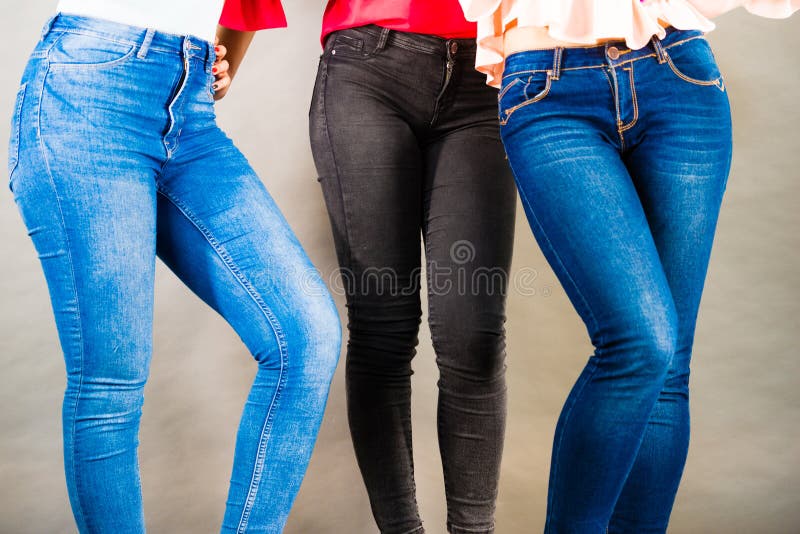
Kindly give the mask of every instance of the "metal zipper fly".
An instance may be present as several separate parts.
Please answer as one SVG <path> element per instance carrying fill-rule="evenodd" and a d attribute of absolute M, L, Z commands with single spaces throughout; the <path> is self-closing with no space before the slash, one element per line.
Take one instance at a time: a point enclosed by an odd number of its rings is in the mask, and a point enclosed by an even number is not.
<path fill-rule="evenodd" d="M 178 88 L 169 105 L 168 109 L 170 120 L 170 126 L 164 138 L 164 144 L 167 151 L 167 158 L 171 157 L 178 145 L 178 138 L 182 130 L 179 128 L 177 132 L 174 136 L 174 142 L 170 139 L 173 130 L 176 126 L 176 119 L 174 111 L 175 106 L 179 100 L 187 84 L 189 77 L 190 61 L 189 50 L 200 49 L 186 40 L 182 54 L 183 70 L 177 86 Z"/>
<path fill-rule="evenodd" d="M 441 101 L 448 87 L 451 80 L 455 64 L 455 55 L 458 50 L 458 43 L 455 41 L 450 41 L 446 43 L 446 52 L 447 54 L 445 78 L 441 89 L 436 99 L 435 108 L 433 116 L 430 123 L 432 126 L 438 118 Z"/>
<path fill-rule="evenodd" d="M 448 48 L 448 54 L 446 66 L 446 75 L 444 83 L 445 90 L 449 84 L 452 74 L 454 68 L 455 60 L 451 55 L 450 51 L 453 47 L 457 47 L 457 43 L 452 43 L 452 46 Z"/>

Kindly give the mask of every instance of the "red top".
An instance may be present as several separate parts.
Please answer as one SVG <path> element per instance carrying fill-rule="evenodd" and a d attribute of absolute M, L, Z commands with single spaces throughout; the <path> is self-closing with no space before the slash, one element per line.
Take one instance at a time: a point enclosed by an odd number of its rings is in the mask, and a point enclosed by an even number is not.
<path fill-rule="evenodd" d="M 219 24 L 229 29 L 241 31 L 255 31 L 263 29 L 285 27 L 287 26 L 286 18 L 280 0 L 226 0 L 224 5 Z"/>
<path fill-rule="evenodd" d="M 477 23 L 466 21 L 458 0 L 329 0 L 324 14 L 322 28 L 322 40 L 333 31 L 372 24 L 400 31 L 434 35 L 446 38 L 477 38 Z"/>

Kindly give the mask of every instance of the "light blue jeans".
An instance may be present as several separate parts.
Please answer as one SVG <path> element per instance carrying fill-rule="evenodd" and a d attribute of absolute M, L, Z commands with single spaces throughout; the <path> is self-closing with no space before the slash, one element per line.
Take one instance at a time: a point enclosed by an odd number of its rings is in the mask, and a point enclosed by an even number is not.
<path fill-rule="evenodd" d="M 689 373 L 695 326 L 718 216 L 731 162 L 731 120 L 726 90 L 709 45 L 700 32 L 669 29 L 665 38 L 638 50 L 629 50 L 622 41 L 596 47 L 527 51 L 508 57 L 500 97 L 501 133 L 532 231 L 587 329 L 595 350 L 567 399 L 556 429 L 552 456 L 546 534 L 664 533 L 684 466 L 689 442 Z"/>
<path fill-rule="evenodd" d="M 174 36 L 87 18 L 60 15 L 48 23 L 24 73 L 14 114 L 10 152 L 10 186 L 43 265 L 68 372 L 63 409 L 64 452 L 67 483 L 75 519 L 81 533 L 132 534 L 145 532 L 137 455 L 137 435 L 152 347 L 154 271 L 157 254 L 188 287 L 229 322 L 252 354 L 258 369 L 239 425 L 230 487 L 222 533 L 281 533 L 311 455 L 339 354 L 341 333 L 338 315 L 328 291 L 267 191 L 242 155 L 215 123 L 212 83 L 213 45 L 197 38 Z"/>

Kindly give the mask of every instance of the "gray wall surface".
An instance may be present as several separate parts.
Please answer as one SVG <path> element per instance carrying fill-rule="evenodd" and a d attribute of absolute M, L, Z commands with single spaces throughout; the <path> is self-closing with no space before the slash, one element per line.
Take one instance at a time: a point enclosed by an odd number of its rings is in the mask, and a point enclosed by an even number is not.
<path fill-rule="evenodd" d="M 760 20 L 741 10 L 721 17 L 710 38 L 727 81 L 734 114 L 735 155 L 698 324 L 692 380 L 693 442 L 670 533 L 800 533 L 800 356 L 800 209 L 800 17 L 787 21 Z M 216 533 L 223 513 L 236 427 L 255 367 L 247 351 L 229 327 L 160 265 L 156 285 L 155 352 L 142 423 L 140 455 L 148 528 L 151 533 Z M 62 471 L 60 406 L 64 385 L 64 369 L 43 276 L 9 191 L 0 190 L 0 490 L 0 534 L 58 534 L 74 532 Z M 498 534 L 540 533 L 543 522 L 552 433 L 561 405 L 591 350 L 585 330 L 543 258 L 519 209 L 514 272 L 535 268 L 537 295 L 510 294 L 508 329 L 509 422 L 497 514 Z M 220 121 L 252 163 L 287 216 L 316 265 L 327 275 L 336 267 L 330 230 L 308 145 L 307 113 L 319 52 L 318 32 L 324 1 L 290 0 L 286 6 L 292 28 L 259 34 L 229 96 L 218 106 Z M 339 367 L 317 447 L 286 533 L 376 533 L 350 443 L 344 406 L 343 365 Z M 437 372 L 427 329 L 424 324 L 414 374 L 414 442 L 419 500 L 426 527 L 431 534 L 444 534 L 445 511 L 441 468 L 436 440 L 435 409 Z M 0 72 L 0 139 L 8 139 L 8 119 L 24 63 L 56 1 L 21 2 L 1 0 L 4 24 L 4 66 Z"/>

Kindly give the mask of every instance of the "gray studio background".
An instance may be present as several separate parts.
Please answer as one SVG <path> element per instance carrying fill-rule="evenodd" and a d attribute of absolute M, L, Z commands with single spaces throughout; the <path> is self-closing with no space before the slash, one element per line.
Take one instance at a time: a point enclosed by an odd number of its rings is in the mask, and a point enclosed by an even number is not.
<path fill-rule="evenodd" d="M 800 355 L 800 209 L 800 17 L 787 21 L 760 20 L 741 11 L 722 16 L 710 37 L 726 78 L 734 111 L 735 155 L 698 325 L 693 372 L 693 444 L 670 530 L 674 533 L 800 533 Z M 155 351 L 142 424 L 140 455 L 148 528 L 151 533 L 200 534 L 217 532 L 222 518 L 238 418 L 256 366 L 232 330 L 159 264 L 156 288 Z M 60 406 L 65 374 L 44 281 L 35 253 L 4 182 L 0 198 L 0 534 L 52 534 L 75 533 L 62 474 Z M 292 29 L 260 33 L 229 95 L 218 107 L 220 122 L 251 161 L 285 213 L 315 263 L 327 275 L 336 267 L 330 231 L 307 140 L 307 113 L 319 52 L 318 34 L 323 0 L 288 0 L 286 8 Z M 561 404 L 590 352 L 584 329 L 538 249 L 519 208 L 514 270 L 536 270 L 535 296 L 512 292 L 509 298 L 508 351 L 510 414 L 497 514 L 498 534 L 541 533 L 552 432 Z M 370 534 L 376 532 L 351 448 L 344 407 L 343 368 L 340 364 L 316 450 L 286 531 L 292 534 Z M 445 508 L 435 423 L 436 371 L 427 328 L 423 325 L 414 381 L 414 445 L 420 507 L 429 534 L 444 534 Z M 5 55 L 0 77 L 0 134 L 4 159 L 9 118 L 23 64 L 56 0 L 25 2 L 1 0 Z"/>

